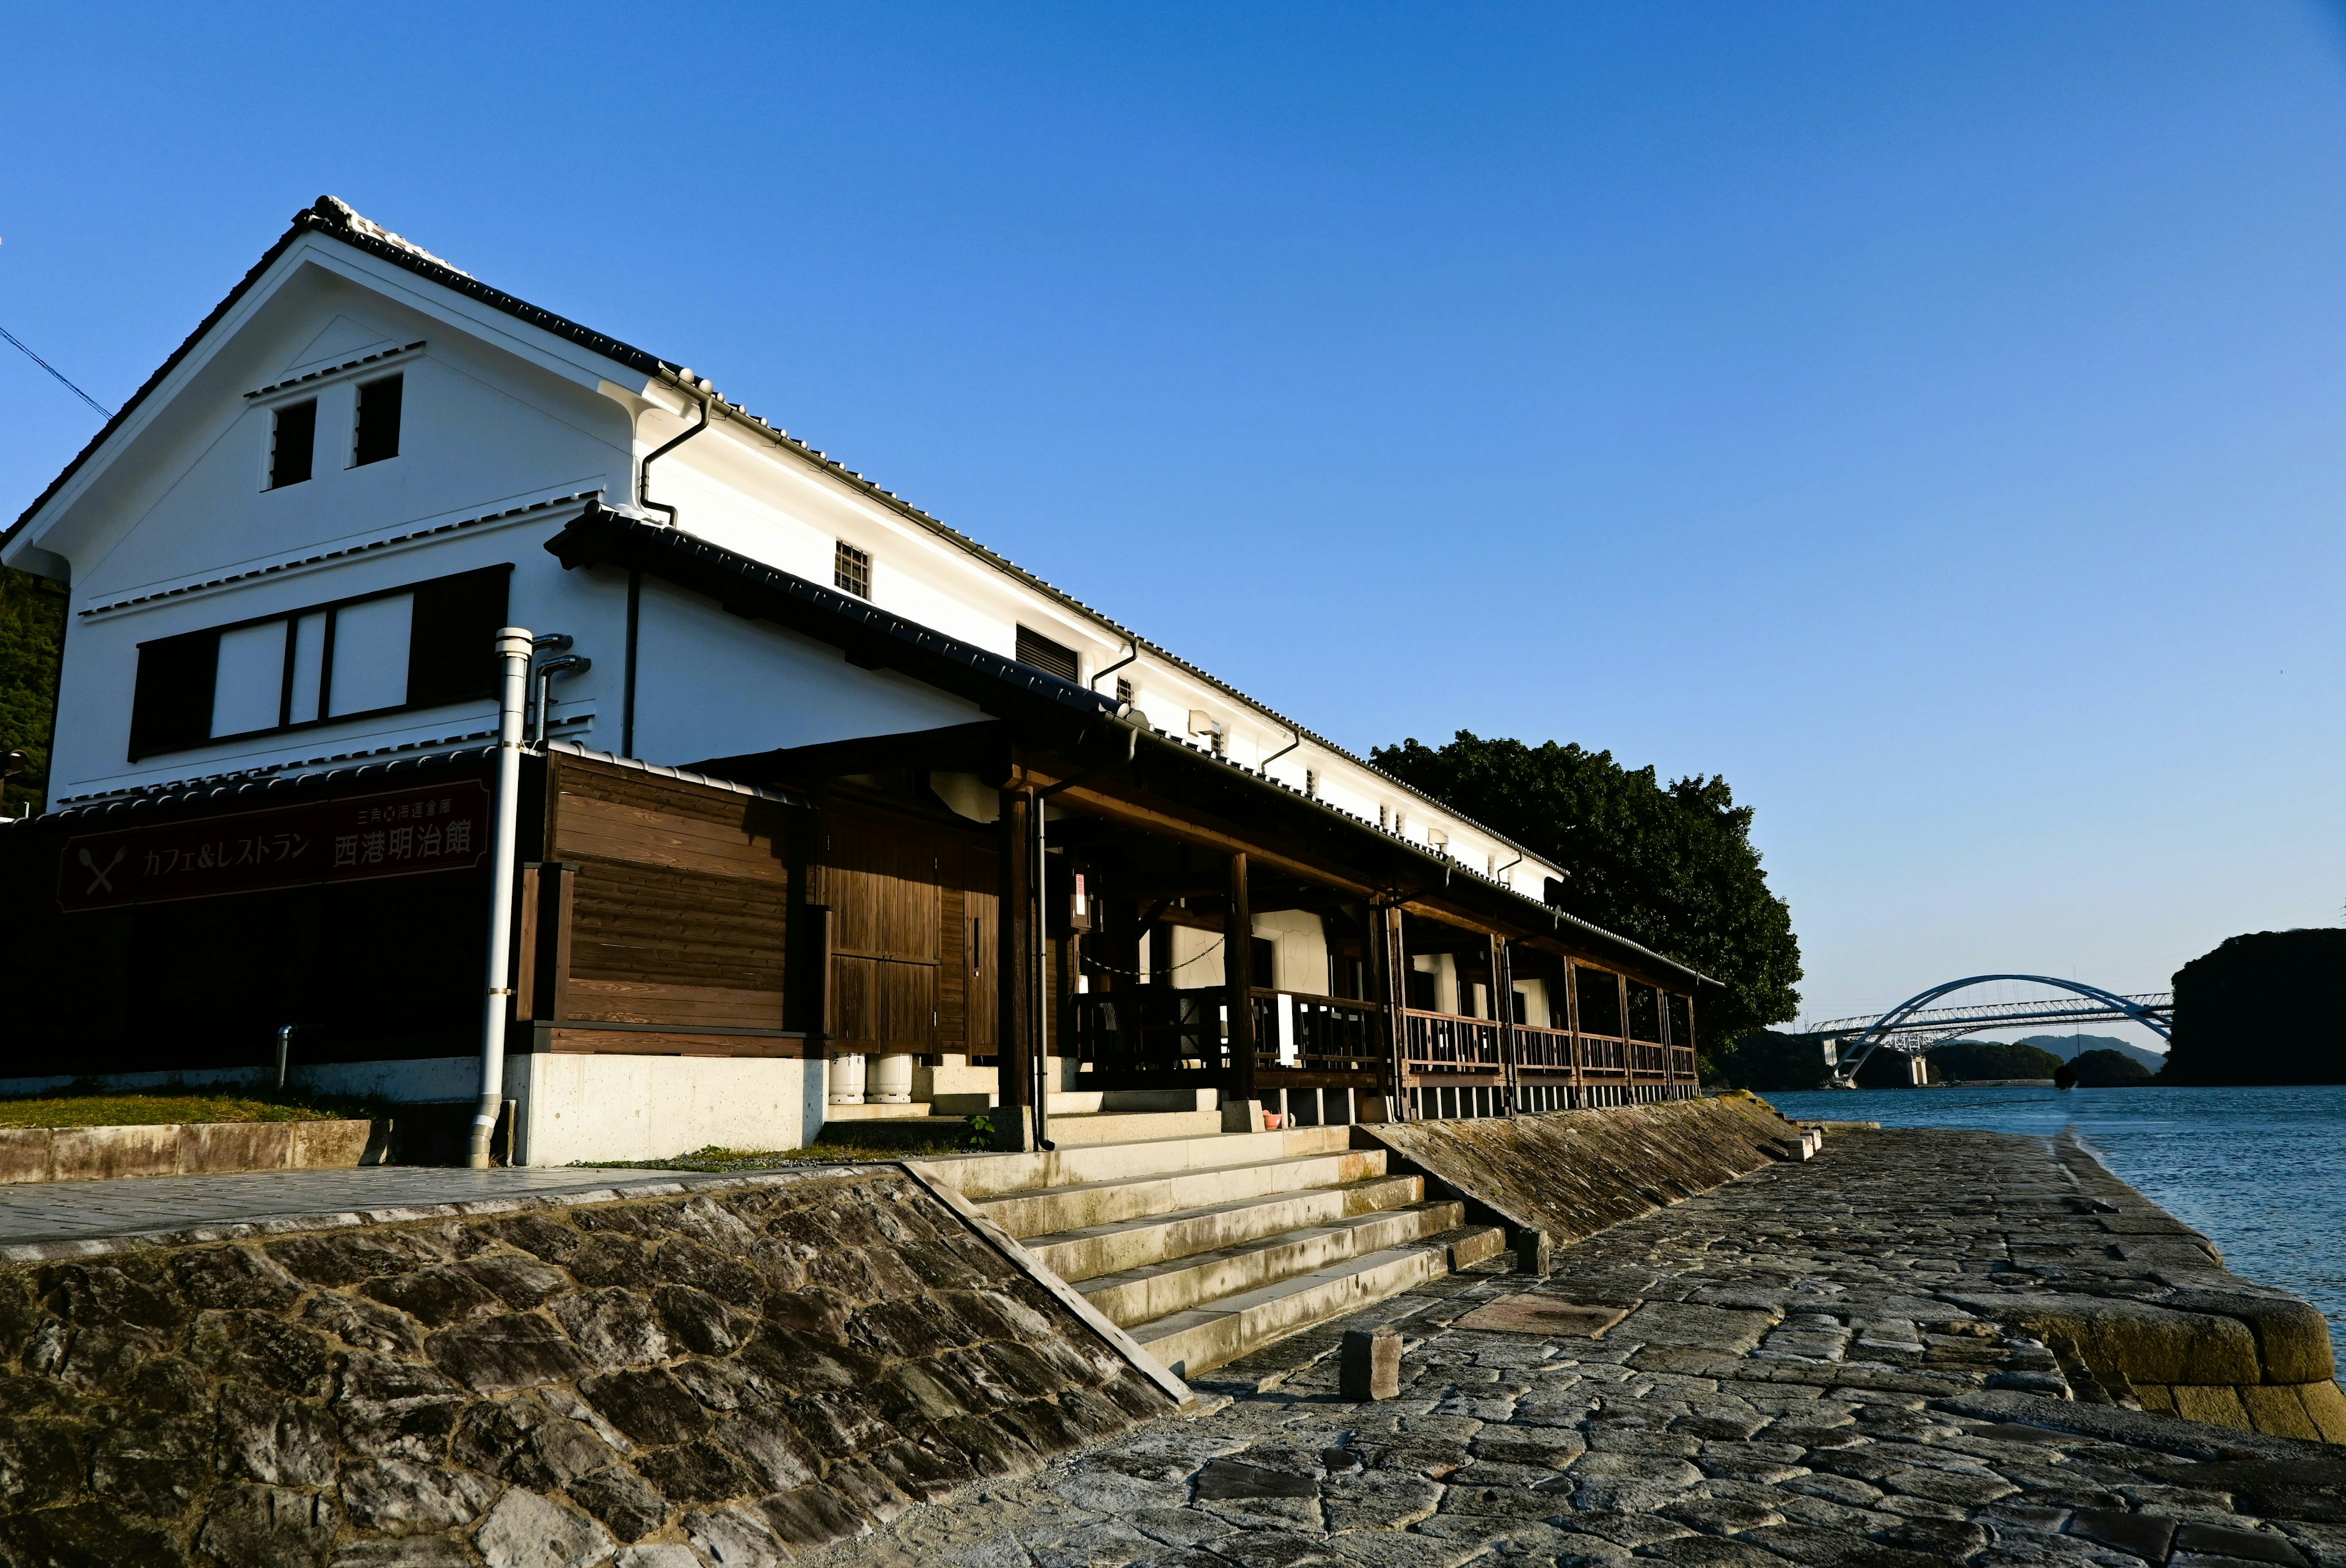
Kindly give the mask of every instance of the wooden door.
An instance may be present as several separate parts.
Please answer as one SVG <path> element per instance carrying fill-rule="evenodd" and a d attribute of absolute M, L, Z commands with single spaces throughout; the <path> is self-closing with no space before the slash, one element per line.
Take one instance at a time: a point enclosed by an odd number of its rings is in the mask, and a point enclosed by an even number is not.
<path fill-rule="evenodd" d="M 920 823 L 834 809 L 825 813 L 819 865 L 811 880 L 832 914 L 832 1044 L 836 1050 L 878 1054 L 933 1054 L 938 1029 L 939 887 L 944 845 L 935 831 Z"/>

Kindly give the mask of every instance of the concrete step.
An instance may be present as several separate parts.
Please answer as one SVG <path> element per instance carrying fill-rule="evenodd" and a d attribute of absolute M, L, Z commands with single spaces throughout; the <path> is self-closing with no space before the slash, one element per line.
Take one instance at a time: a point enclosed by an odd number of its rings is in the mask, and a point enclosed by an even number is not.
<path fill-rule="evenodd" d="M 1167 1319 L 1192 1308 L 1222 1308 L 1243 1295 L 1364 1256 L 1423 1242 L 1463 1226 L 1464 1205 L 1443 1200 L 1365 1213 L 1299 1227 L 1252 1241 L 1096 1278 L 1078 1287 L 1088 1300 L 1116 1323 L 1125 1327 Z M 1445 1250 L 1438 1273 L 1452 1267 Z"/>
<path fill-rule="evenodd" d="M 932 1115 L 932 1104 L 917 1102 L 890 1104 L 872 1102 L 857 1105 L 831 1104 L 825 1106 L 825 1122 L 926 1119 Z"/>
<path fill-rule="evenodd" d="M 1130 1143 L 1063 1146 L 1051 1152 L 987 1154 L 938 1156 L 923 1162 L 927 1174 L 974 1200 L 1011 1193 L 1229 1166 L 1288 1157 L 1340 1152 L 1351 1148 L 1351 1128 L 1341 1126 L 1166 1138 Z"/>
<path fill-rule="evenodd" d="M 1201 1111 L 1193 1109 L 1146 1112 L 1094 1112 L 1047 1115 L 1046 1129 L 1048 1139 L 1060 1147 L 1089 1146 L 1222 1135 L 1223 1114 L 1218 1109 Z"/>
<path fill-rule="evenodd" d="M 1100 1113 L 1217 1110 L 1219 1104 L 1219 1090 L 1209 1089 L 1052 1091 L 1046 1096 L 1046 1111 L 1049 1116 Z M 989 1114 L 999 1108 L 999 1090 L 991 1087 L 981 1090 L 954 1089 L 935 1094 L 933 1098 L 939 1114 L 957 1115 Z"/>
<path fill-rule="evenodd" d="M 1179 1376 L 1193 1377 L 1300 1329 L 1401 1293 L 1449 1271 L 1451 1249 L 1447 1245 L 1417 1244 L 1374 1251 L 1129 1328 L 1134 1338 Z"/>
<path fill-rule="evenodd" d="M 1387 1174 L 1384 1151 L 1350 1151 L 1096 1181 L 1014 1193 L 977 1200 L 976 1207 L 1014 1237 L 1022 1240 L 1267 1196 L 1362 1181 Z"/>
<path fill-rule="evenodd" d="M 1379 1176 L 1331 1186 L 1284 1192 L 1174 1210 L 1032 1237 L 1025 1245 L 1039 1260 L 1070 1283 L 1188 1257 L 1357 1215 L 1397 1208 L 1423 1200 L 1423 1177 Z"/>

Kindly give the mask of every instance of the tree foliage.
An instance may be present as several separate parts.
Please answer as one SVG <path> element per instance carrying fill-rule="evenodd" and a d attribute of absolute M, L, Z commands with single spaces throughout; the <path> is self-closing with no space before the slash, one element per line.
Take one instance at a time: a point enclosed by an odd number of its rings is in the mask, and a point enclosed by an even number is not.
<path fill-rule="evenodd" d="M 1712 1085 L 1762 1092 L 1818 1090 L 1825 1087 L 1830 1072 L 1819 1042 L 1759 1028 L 1724 1045 L 1706 1048 L 1705 1082 Z"/>
<path fill-rule="evenodd" d="M 2183 966 L 2173 976 L 2175 1004 L 2173 1048 L 2160 1080 L 2183 1084 L 2299 1084 L 2346 1083 L 2346 1023 L 2332 1003 L 2346 980 L 2346 929 L 2312 928 L 2238 935 Z"/>
<path fill-rule="evenodd" d="M 37 807 L 46 801 L 56 678 L 65 624 L 65 603 L 55 585 L 33 575 L 0 566 L 0 750 L 23 749 L 32 758 L 31 769 L 6 781 L 6 808 L 12 815 L 28 800 Z"/>
<path fill-rule="evenodd" d="M 1429 748 L 1413 738 L 1371 753 L 1372 762 L 1409 784 L 1516 840 L 1569 872 L 1560 897 L 1563 908 L 1720 981 L 1721 990 L 1705 989 L 1698 1014 L 1698 1038 L 1708 1051 L 1797 1014 L 1800 959 L 1788 906 L 1770 890 L 1749 832 L 1753 809 L 1737 806 L 1723 778 L 1689 777 L 1661 783 L 1653 767 L 1627 769 L 1605 752 L 1548 742 L 1535 748 L 1512 738 L 1484 738 L 1462 729 L 1449 744 Z"/>
<path fill-rule="evenodd" d="M 1953 1082 L 2005 1079 L 2052 1079 L 2064 1064 L 2061 1058 L 2036 1046 L 2023 1044 L 1976 1040 L 1963 1040 L 1932 1048 L 1925 1054 L 1937 1079 Z"/>
<path fill-rule="evenodd" d="M 2124 1086 L 2149 1084 L 2153 1077 L 2152 1073 L 2139 1063 L 2116 1050 L 2096 1049 L 2080 1053 L 2068 1063 L 2076 1074 L 2076 1083 L 2085 1087 Z"/>

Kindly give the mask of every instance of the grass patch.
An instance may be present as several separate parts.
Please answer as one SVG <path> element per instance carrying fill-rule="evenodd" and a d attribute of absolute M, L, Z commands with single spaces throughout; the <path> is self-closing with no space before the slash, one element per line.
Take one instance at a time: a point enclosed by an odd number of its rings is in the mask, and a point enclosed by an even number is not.
<path fill-rule="evenodd" d="M 929 1156 L 968 1153 L 991 1147 L 992 1125 L 983 1118 L 933 1118 L 934 1126 L 926 1121 L 834 1123 L 827 1125 L 811 1145 L 790 1150 L 747 1151 L 711 1145 L 670 1158 L 624 1162 L 597 1161 L 579 1163 L 636 1168 L 715 1173 L 754 1172 L 815 1163 L 872 1163 Z"/>
<path fill-rule="evenodd" d="M 129 1092 L 77 1084 L 27 1096 L 0 1097 L 0 1128 L 53 1128 L 207 1123 L 300 1122 L 368 1117 L 380 1114 L 382 1108 L 367 1101 L 288 1094 L 247 1095 L 172 1087 L 146 1092 Z"/>

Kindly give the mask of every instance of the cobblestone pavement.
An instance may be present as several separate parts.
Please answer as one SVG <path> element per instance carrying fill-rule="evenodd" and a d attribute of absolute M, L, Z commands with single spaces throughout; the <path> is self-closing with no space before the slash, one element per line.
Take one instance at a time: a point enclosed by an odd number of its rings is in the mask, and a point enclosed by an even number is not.
<path fill-rule="evenodd" d="M 2108 1565 L 2346 1564 L 2346 1461 L 2318 1444 L 2220 1430 L 2123 1408 L 2069 1403 L 2060 1359 L 2040 1343 L 2002 1335 L 1944 1298 L 1992 1288 L 2045 1247 L 2076 1241 L 2087 1200 L 2045 1142 L 1984 1133 L 1836 1134 L 1816 1161 L 1774 1166 L 1561 1251 L 1550 1278 L 1457 1275 L 1229 1367 L 1198 1386 L 1215 1400 L 1197 1417 L 1166 1420 L 1017 1481 L 994 1482 L 899 1516 L 883 1532 L 829 1549 L 827 1563 L 1003 1565 L 1153 1564 L 1165 1568 L 1663 1563 L 1688 1565 Z M 1407 1337 L 1401 1398 L 1375 1404 L 1341 1399 L 1334 1350 L 1343 1329 L 1392 1321 Z M 1461 1319 L 1479 1307 L 1509 1316 L 1557 1300 L 1630 1309 L 1601 1337 L 1475 1329 Z"/>
<path fill-rule="evenodd" d="M 222 1225 L 481 1201 L 516 1196 L 711 1180 L 672 1173 L 618 1168 L 499 1169 L 484 1171 L 445 1167 L 382 1166 L 51 1183 L 0 1187 L 0 1247 L 183 1231 Z"/>

